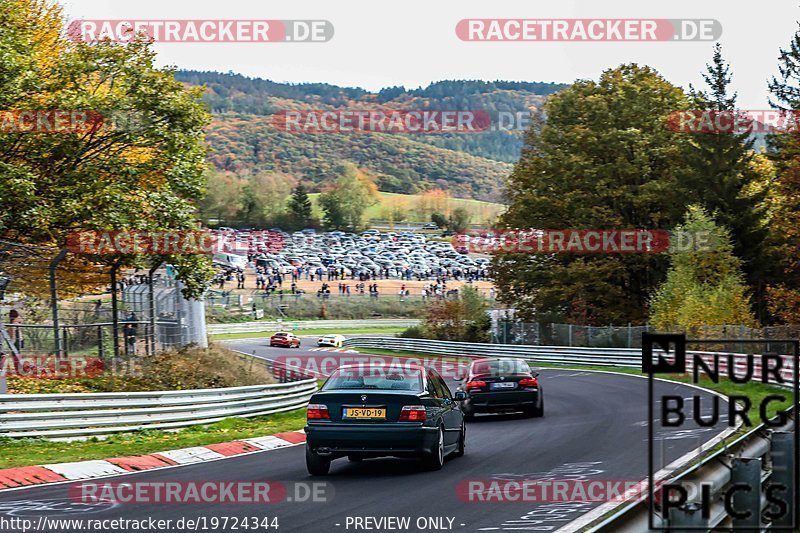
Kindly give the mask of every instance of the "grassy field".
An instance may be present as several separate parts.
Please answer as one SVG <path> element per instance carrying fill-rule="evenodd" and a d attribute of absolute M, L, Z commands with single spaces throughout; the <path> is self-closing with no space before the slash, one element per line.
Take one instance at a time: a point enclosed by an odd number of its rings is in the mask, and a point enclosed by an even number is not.
<path fill-rule="evenodd" d="M 399 207 L 407 213 L 407 219 L 403 222 L 430 222 L 430 213 L 420 209 L 421 195 L 414 195 L 380 192 L 380 202 L 366 209 L 365 216 L 366 220 L 389 220 L 389 211 L 394 207 Z M 477 200 L 454 198 L 443 199 L 438 210 L 448 213 L 454 209 L 461 207 L 467 209 L 472 216 L 471 224 L 482 224 L 494 219 L 505 210 L 505 205 Z M 321 216 L 322 212 L 316 201 L 320 193 L 313 193 L 308 195 L 312 202 L 315 216 Z"/>
<path fill-rule="evenodd" d="M 337 329 L 327 328 L 290 330 L 292 329 L 288 327 L 284 329 L 292 332 L 299 336 L 318 336 L 328 334 L 340 334 L 344 335 L 353 334 L 366 334 L 393 335 L 401 332 L 406 328 L 388 327 Z M 208 335 L 211 340 L 229 340 L 253 338 L 268 338 L 277 331 L 267 331 L 269 332 L 247 333 L 237 333 Z"/>
<path fill-rule="evenodd" d="M 262 436 L 300 429 L 305 425 L 306 409 L 248 419 L 232 418 L 207 426 L 194 426 L 178 432 L 170 432 L 146 430 L 130 433 L 113 435 L 104 440 L 94 439 L 84 441 L 64 442 L 47 441 L 42 439 L 0 439 L 0 469 L 34 465 L 119 457 L 159 452 L 165 450 L 212 444 Z"/>

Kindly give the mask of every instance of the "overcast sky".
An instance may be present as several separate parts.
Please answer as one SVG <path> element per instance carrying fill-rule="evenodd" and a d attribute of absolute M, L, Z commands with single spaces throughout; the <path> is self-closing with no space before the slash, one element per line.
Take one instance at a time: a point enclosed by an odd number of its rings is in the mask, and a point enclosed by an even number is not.
<path fill-rule="evenodd" d="M 684 87 L 701 84 L 700 72 L 712 54 L 712 42 L 591 43 L 549 42 L 463 42 L 456 37 L 455 24 L 463 18 L 713 18 L 721 21 L 723 51 L 732 66 L 741 108 L 765 109 L 767 102 L 767 79 L 777 73 L 776 62 L 780 47 L 787 47 L 800 19 L 799 0 L 742 1 L 738 0 L 670 0 L 666 2 L 619 0 L 404 0 L 396 2 L 369 0 L 133 0 L 62 0 L 69 19 L 325 19 L 332 22 L 336 35 L 328 43 L 171 43 L 156 44 L 161 63 L 188 69 L 227 71 L 287 82 L 324 82 L 375 90 L 395 84 L 412 88 L 442 79 L 468 79 L 570 82 L 578 78 L 597 78 L 601 71 L 627 61 L 654 66 L 670 81 Z"/>

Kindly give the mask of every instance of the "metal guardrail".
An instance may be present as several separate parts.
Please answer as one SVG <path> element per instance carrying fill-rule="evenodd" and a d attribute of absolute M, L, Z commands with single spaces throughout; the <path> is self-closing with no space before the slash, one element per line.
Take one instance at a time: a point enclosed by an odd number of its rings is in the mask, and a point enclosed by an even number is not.
<path fill-rule="evenodd" d="M 318 387 L 315 378 L 286 383 L 215 389 L 119 393 L 27 394 L 0 394 L 0 437 L 18 438 L 31 437 L 59 438 L 84 437 L 145 429 L 170 429 L 217 422 L 229 417 L 252 417 L 297 409 L 305 406 Z"/>
<path fill-rule="evenodd" d="M 450 356 L 506 357 L 523 358 L 537 362 L 563 364 L 584 364 L 601 366 L 637 368 L 641 366 L 641 351 L 637 349 L 543 346 L 487 344 L 384 337 L 355 337 L 344 340 L 343 347 L 377 348 L 398 351 L 408 351 Z"/>
<path fill-rule="evenodd" d="M 725 508 L 722 493 L 733 484 L 742 483 L 762 489 L 745 495 L 738 503 L 739 508 L 763 510 L 767 504 L 766 493 L 771 482 L 791 487 L 790 494 L 783 494 L 785 500 L 793 503 L 795 499 L 793 484 L 797 458 L 797 449 L 793 452 L 796 408 L 792 408 L 786 424 L 778 428 L 769 428 L 763 423 L 677 476 L 674 471 L 665 473 L 660 482 L 678 483 L 696 489 L 701 482 L 711 484 L 710 500 L 712 504 L 708 519 L 704 518 L 699 505 L 700 490 L 689 491 L 693 495 L 684 506 L 670 510 L 667 517 L 656 516 L 654 526 L 662 528 L 669 526 L 670 531 L 699 531 L 734 527 L 749 531 L 762 531 L 769 527 L 761 522 L 762 512 L 754 512 L 746 519 L 731 518 Z M 416 339 L 355 337 L 346 340 L 343 346 L 416 352 L 459 357 L 504 357 L 523 358 L 531 362 L 616 367 L 641 368 L 641 349 L 480 344 Z M 609 510 L 610 515 L 598 519 L 581 530 L 595 533 L 638 533 L 649 530 L 649 503 L 644 497 L 632 502 L 623 503 Z M 726 360 L 720 361 L 722 369 L 728 364 L 727 355 L 735 366 L 743 365 L 747 354 L 737 353 L 718 353 L 703 351 L 687 351 L 687 355 L 697 355 L 707 362 L 716 357 L 725 356 Z M 792 516 L 773 521 L 772 526 L 791 527 Z M 785 369 L 782 375 L 789 383 L 793 382 L 793 371 Z M 754 379 L 761 376 L 761 364 L 757 361 L 754 365 Z"/>
<path fill-rule="evenodd" d="M 279 321 L 262 321 L 222 324 L 208 324 L 207 329 L 208 334 L 247 333 L 255 333 L 284 330 L 321 329 L 339 329 L 373 327 L 392 327 L 405 328 L 418 325 L 421 321 L 417 319 L 376 319 L 362 320 L 330 320 L 308 321 L 293 321 L 289 320 Z"/>
<path fill-rule="evenodd" d="M 409 351 L 456 357 L 497 357 L 522 358 L 533 362 L 557 364 L 574 364 L 610 367 L 641 368 L 641 348 L 607 348 L 519 345 L 471 343 L 389 337 L 352 337 L 344 341 L 343 347 L 377 348 L 398 351 Z M 687 354 L 700 356 L 704 361 L 708 362 L 718 355 L 731 356 L 736 367 L 744 365 L 748 354 L 740 353 L 719 353 L 704 351 L 687 351 Z M 789 384 L 793 377 L 790 365 L 785 364 L 782 374 Z M 754 378 L 761 378 L 760 360 L 754 362 Z M 720 362 L 720 367 L 725 369 L 727 364 L 726 360 Z M 693 358 L 688 358 L 689 368 L 691 371 Z M 785 362 L 791 362 L 791 357 L 784 356 Z"/>
<path fill-rule="evenodd" d="M 722 449 L 706 457 L 696 465 L 680 474 L 669 479 L 669 483 L 683 485 L 690 496 L 684 505 L 670 509 L 667 517 L 662 513 L 653 517 L 653 525 L 661 530 L 670 527 L 670 531 L 684 531 L 690 528 L 696 531 L 724 530 L 761 531 L 777 527 L 787 529 L 792 526 L 792 512 L 787 513 L 768 524 L 762 522 L 762 513 L 767 503 L 766 492 L 772 484 L 779 484 L 790 489 L 779 495 L 793 507 L 794 497 L 794 475 L 797 458 L 793 452 L 796 409 L 791 409 L 791 417 L 782 427 L 770 429 L 761 424 Z M 645 498 L 623 506 L 606 518 L 595 522 L 588 530 L 592 533 L 637 533 L 649 530 L 649 502 Z M 724 503 L 724 492 L 738 482 L 761 490 L 740 494 L 745 497 L 733 503 L 739 509 L 752 511 L 747 518 L 736 518 L 729 516 Z M 704 518 L 701 509 L 701 483 L 709 485 L 712 489 L 709 495 L 710 508 L 708 518 Z"/>

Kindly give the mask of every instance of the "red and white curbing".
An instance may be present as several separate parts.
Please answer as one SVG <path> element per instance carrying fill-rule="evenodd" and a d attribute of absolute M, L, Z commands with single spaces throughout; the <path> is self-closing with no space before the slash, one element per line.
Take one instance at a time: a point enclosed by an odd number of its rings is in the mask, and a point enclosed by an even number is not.
<path fill-rule="evenodd" d="M 302 429 L 273 435 L 174 450 L 136 456 L 111 458 L 103 460 L 93 460 L 13 468 L 0 470 L 0 490 L 11 488 L 119 475 L 153 469 L 186 465 L 252 453 L 293 446 L 305 443 L 306 437 Z"/>

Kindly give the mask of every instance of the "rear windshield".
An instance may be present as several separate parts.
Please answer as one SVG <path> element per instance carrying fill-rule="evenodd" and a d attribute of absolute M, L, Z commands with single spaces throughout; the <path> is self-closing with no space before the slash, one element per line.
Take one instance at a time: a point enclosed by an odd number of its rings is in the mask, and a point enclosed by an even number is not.
<path fill-rule="evenodd" d="M 322 388 L 322 390 L 343 390 L 362 389 L 385 390 L 405 390 L 419 392 L 423 391 L 423 379 L 421 371 L 417 369 L 387 370 L 381 367 L 356 367 L 358 368 L 338 369 L 333 372 Z"/>
<path fill-rule="evenodd" d="M 526 361 L 519 360 L 493 360 L 489 361 L 480 361 L 473 364 L 472 371 L 472 375 L 497 376 L 507 375 L 528 374 L 532 371 Z"/>

